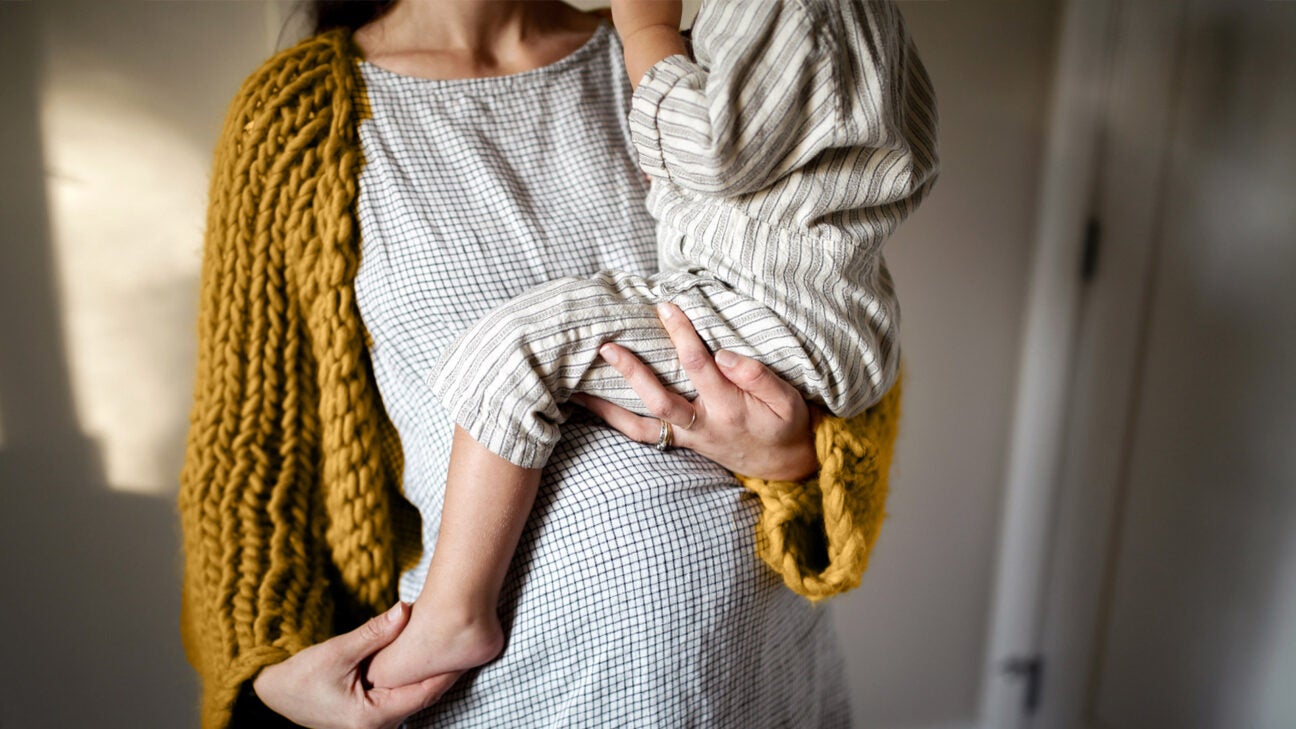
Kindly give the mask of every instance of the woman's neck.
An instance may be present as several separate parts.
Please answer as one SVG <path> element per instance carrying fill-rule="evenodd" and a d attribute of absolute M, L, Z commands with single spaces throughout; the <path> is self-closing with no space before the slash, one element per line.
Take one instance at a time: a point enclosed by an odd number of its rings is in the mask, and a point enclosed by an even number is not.
<path fill-rule="evenodd" d="M 555 0 L 400 0 L 387 14 L 357 30 L 355 39 L 370 62 L 401 73 L 432 78 L 456 78 L 503 75 L 528 70 L 556 61 L 579 46 L 597 26 L 599 20 Z"/>
<path fill-rule="evenodd" d="M 391 46 L 411 50 L 431 50 L 481 53 L 519 44 L 528 32 L 531 21 L 529 9 L 532 4 L 524 1 L 480 0 L 399 0 L 389 13 L 375 23 L 375 30 L 388 34 Z"/>

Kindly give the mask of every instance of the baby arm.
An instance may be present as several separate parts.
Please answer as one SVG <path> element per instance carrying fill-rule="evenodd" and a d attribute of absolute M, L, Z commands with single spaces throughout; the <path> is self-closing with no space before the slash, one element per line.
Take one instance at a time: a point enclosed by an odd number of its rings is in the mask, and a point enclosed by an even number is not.
<path fill-rule="evenodd" d="M 732 198 L 760 191 L 795 171 L 820 162 L 823 152 L 850 149 L 916 155 L 913 190 L 935 169 L 935 109 L 931 86 L 895 3 L 864 0 L 706 0 L 692 28 L 693 60 L 679 52 L 663 55 L 665 46 L 653 43 L 651 52 L 640 48 L 621 26 L 628 74 L 636 86 L 630 118 L 631 132 L 645 173 L 694 193 Z M 626 6 L 655 5 L 654 0 L 625 0 Z M 895 168 L 897 160 L 884 154 L 879 162 Z"/>
<path fill-rule="evenodd" d="M 668 56 L 687 53 L 679 30 L 682 13 L 682 3 L 678 0 L 613 0 L 611 8 L 616 29 L 622 40 L 625 64 L 632 86 L 637 86 L 641 78 L 650 67 Z"/>
<path fill-rule="evenodd" d="M 865 326 L 824 316 L 837 307 L 815 304 L 819 297 L 843 292 L 795 292 L 808 314 L 785 315 L 712 279 L 676 272 L 647 277 L 623 272 L 601 272 L 588 278 L 565 277 L 537 286 L 501 306 L 469 328 L 442 354 L 429 376 L 429 385 L 449 414 L 479 445 L 523 468 L 540 468 L 548 459 L 566 416 L 560 407 L 575 391 L 594 395 L 640 415 L 651 415 L 622 376 L 598 355 L 600 345 L 613 341 L 627 348 L 650 368 L 666 388 L 690 400 L 698 394 L 677 363 L 675 348 L 659 319 L 654 305 L 669 300 L 681 308 L 711 351 L 726 349 L 759 360 L 808 397 L 823 403 L 836 415 L 860 413 L 887 389 L 897 360 L 892 326 L 882 320 Z"/>
<path fill-rule="evenodd" d="M 841 131 L 840 103 L 834 44 L 824 37 L 823 23 L 829 19 L 814 16 L 809 3 L 741 0 L 708 0 L 699 13 L 692 36 L 696 61 L 688 59 L 676 32 L 674 46 L 665 38 L 663 6 L 672 5 L 654 0 L 627 0 L 613 4 L 613 15 L 624 46 L 627 71 L 637 91 L 629 122 L 645 173 L 698 193 L 726 197 L 752 192 L 809 161 L 815 154 L 832 145 Z"/>

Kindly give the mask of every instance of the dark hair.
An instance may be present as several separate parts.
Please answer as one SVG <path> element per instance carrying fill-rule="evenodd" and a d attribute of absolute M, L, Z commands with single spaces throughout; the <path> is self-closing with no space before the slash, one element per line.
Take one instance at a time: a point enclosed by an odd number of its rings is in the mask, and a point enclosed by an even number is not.
<path fill-rule="evenodd" d="M 396 0 L 306 0 L 314 34 L 335 28 L 344 27 L 353 31 L 382 15 L 393 6 Z"/>

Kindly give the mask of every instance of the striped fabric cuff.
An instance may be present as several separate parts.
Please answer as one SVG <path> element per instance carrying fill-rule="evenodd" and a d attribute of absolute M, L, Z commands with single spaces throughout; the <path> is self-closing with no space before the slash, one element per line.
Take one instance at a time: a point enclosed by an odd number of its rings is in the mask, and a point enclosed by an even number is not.
<path fill-rule="evenodd" d="M 480 356 L 462 354 L 456 347 L 468 347 L 461 338 L 434 365 L 425 381 L 453 422 L 464 429 L 477 443 L 513 464 L 525 468 L 540 468 L 547 462 L 560 436 L 557 424 L 539 423 L 539 432 L 521 419 L 522 413 L 503 407 L 499 383 L 482 376 Z M 517 371 L 524 366 L 519 363 L 511 371 Z"/>
<path fill-rule="evenodd" d="M 674 54 L 665 58 L 655 64 L 647 71 L 633 94 L 629 122 L 632 139 L 638 151 L 641 169 L 650 176 L 670 180 L 661 143 L 661 133 L 658 123 L 660 107 L 669 92 L 683 79 L 696 72 L 698 66 L 683 54 Z"/>

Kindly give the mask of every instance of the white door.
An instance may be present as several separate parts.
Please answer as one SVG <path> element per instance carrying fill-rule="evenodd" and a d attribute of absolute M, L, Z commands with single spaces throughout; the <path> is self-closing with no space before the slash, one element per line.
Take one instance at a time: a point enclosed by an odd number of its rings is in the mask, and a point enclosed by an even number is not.
<path fill-rule="evenodd" d="M 1111 77 L 1094 201 L 1099 256 L 1082 298 L 1056 505 L 1041 604 L 1037 706 L 1012 723 L 1039 729 L 1296 729 L 1296 2 L 1265 0 L 1128 0 L 1116 5 Z"/>

